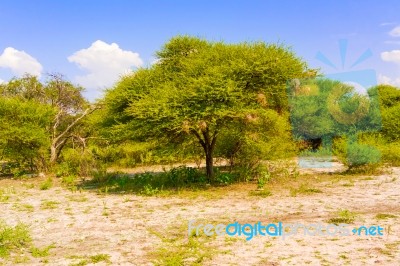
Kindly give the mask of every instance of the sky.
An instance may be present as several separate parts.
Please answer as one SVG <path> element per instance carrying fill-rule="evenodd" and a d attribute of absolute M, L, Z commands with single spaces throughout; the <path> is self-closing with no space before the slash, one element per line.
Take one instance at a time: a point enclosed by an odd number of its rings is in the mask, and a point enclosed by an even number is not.
<path fill-rule="evenodd" d="M 27 73 L 38 76 L 44 81 L 48 73 L 61 73 L 69 80 L 84 87 L 86 97 L 91 100 L 101 97 L 103 90 L 112 87 L 120 76 L 141 67 L 149 66 L 156 61 L 155 53 L 173 36 L 186 34 L 204 38 L 211 41 L 223 41 L 229 43 L 264 41 L 268 43 L 280 43 L 288 46 L 312 68 L 318 68 L 325 74 L 345 73 L 372 69 L 378 83 L 390 84 L 400 87 L 400 0 L 376 1 L 338 0 L 312 1 L 266 0 L 262 1 L 188 0 L 131 1 L 125 0 L 35 0 L 0 0 L 0 82 L 4 82 Z"/>

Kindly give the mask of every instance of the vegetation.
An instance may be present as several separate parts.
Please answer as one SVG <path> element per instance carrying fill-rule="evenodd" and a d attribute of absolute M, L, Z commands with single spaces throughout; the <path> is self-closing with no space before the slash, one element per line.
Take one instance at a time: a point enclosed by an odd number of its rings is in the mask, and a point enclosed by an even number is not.
<path fill-rule="evenodd" d="M 149 68 L 140 70 L 121 79 L 114 89 L 108 91 L 105 101 L 108 108 L 106 125 L 114 132 L 124 130 L 127 138 L 138 141 L 147 141 L 168 142 L 176 144 L 197 142 L 203 152 L 206 162 L 206 173 L 209 180 L 214 180 L 213 158 L 220 143 L 227 139 L 232 146 L 227 148 L 232 158 L 241 150 L 248 153 L 266 149 L 256 145 L 279 132 L 288 138 L 285 126 L 287 120 L 286 81 L 292 78 L 306 76 L 307 66 L 286 47 L 278 45 L 267 45 L 263 43 L 246 44 L 226 44 L 221 42 L 213 43 L 201 39 L 185 36 L 180 36 L 170 40 L 158 53 L 158 63 Z"/>
<path fill-rule="evenodd" d="M 95 183 L 108 190 L 125 189 L 152 196 L 164 190 L 202 189 L 208 185 L 227 185 L 234 182 L 256 180 L 259 191 L 277 176 L 271 163 L 283 159 L 292 158 L 297 154 L 309 157 L 334 155 L 352 171 L 364 171 L 389 163 L 393 165 L 400 165 L 400 126 L 397 118 L 400 114 L 400 89 L 386 85 L 381 85 L 368 89 L 367 95 L 358 93 L 352 86 L 325 78 L 312 69 L 289 48 L 281 44 L 268 44 L 261 42 L 232 44 L 211 41 L 189 36 L 177 36 L 168 41 L 157 53 L 157 63 L 124 76 L 95 103 L 89 103 L 82 95 L 83 88 L 73 84 L 58 74 L 50 74 L 44 82 L 29 74 L 0 85 L 0 174 L 22 178 L 34 177 L 40 172 L 48 172 L 49 177 L 40 184 L 40 189 L 47 190 L 53 185 L 53 175 L 61 178 L 63 184 L 73 190 L 82 180 L 84 186 Z M 159 173 L 144 173 L 133 176 L 106 173 L 108 168 L 130 167 L 147 164 L 167 164 L 195 162 L 198 168 L 178 167 Z M 288 166 L 285 175 L 295 175 L 296 170 Z M 222 167 L 215 167 L 215 160 L 228 164 Z M 200 166 L 205 161 L 205 170 Z"/>

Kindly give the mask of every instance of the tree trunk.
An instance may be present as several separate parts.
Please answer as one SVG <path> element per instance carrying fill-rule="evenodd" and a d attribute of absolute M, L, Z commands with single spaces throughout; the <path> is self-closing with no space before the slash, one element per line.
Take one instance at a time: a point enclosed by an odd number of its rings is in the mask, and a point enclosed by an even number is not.
<path fill-rule="evenodd" d="M 203 129 L 200 133 L 193 129 L 191 131 L 197 138 L 203 149 L 206 156 L 206 172 L 207 178 L 210 182 L 214 181 L 213 160 L 213 153 L 215 146 L 217 138 L 218 132 L 216 129 L 213 134 L 211 138 L 208 126 L 207 128 Z"/>
<path fill-rule="evenodd" d="M 211 150 L 205 150 L 206 158 L 206 172 L 208 180 L 211 182 L 214 176 L 213 165 L 213 151 Z"/>
<path fill-rule="evenodd" d="M 52 143 L 50 149 L 51 152 L 50 157 L 50 164 L 53 165 L 55 164 L 58 158 L 58 152 L 56 146 L 56 144 L 54 143 Z"/>

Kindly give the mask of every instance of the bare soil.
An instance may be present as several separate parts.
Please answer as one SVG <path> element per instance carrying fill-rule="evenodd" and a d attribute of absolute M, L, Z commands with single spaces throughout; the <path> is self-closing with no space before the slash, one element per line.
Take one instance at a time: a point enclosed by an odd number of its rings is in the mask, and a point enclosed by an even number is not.
<path fill-rule="evenodd" d="M 172 196 L 157 196 L 147 197 L 129 194 L 101 193 L 97 190 L 71 191 L 57 183 L 47 190 L 39 190 L 40 185 L 46 178 L 34 178 L 27 180 L 0 179 L 0 188 L 7 197 L 0 202 L 0 219 L 11 225 L 21 222 L 29 225 L 34 244 L 37 248 L 54 244 L 49 256 L 40 258 L 33 258 L 28 251 L 21 255 L 28 257 L 24 260 L 19 259 L 21 265 L 71 265 L 81 262 L 84 258 L 98 254 L 109 254 L 110 262 L 101 261 L 95 265 L 143 265 L 166 264 L 162 257 L 178 251 L 190 252 L 181 248 L 188 242 L 187 227 L 189 220 L 194 220 L 198 223 L 227 224 L 237 221 L 241 223 L 274 222 L 311 224 L 320 222 L 325 224 L 341 210 L 348 210 L 356 215 L 352 228 L 363 225 L 379 225 L 384 228 L 384 236 L 351 235 L 347 236 L 305 236 L 301 233 L 284 239 L 265 236 L 255 236 L 251 241 L 246 241 L 244 236 L 221 236 L 205 238 L 202 244 L 206 252 L 208 248 L 211 253 L 197 263 L 205 265 L 400 265 L 400 168 L 391 168 L 391 172 L 375 176 L 365 176 L 348 177 L 323 174 L 321 169 L 308 170 L 306 175 L 287 185 L 278 184 L 269 188 L 273 194 L 268 197 L 253 196 L 248 193 L 256 190 L 256 183 L 238 184 L 224 187 L 210 188 L 206 191 L 182 192 Z M 318 193 L 299 193 L 295 195 L 291 192 L 303 182 L 320 192 Z M 0 265 L 15 265 L 16 259 L 12 257 L 0 261 Z M 53 201 L 57 202 L 53 208 L 46 208 L 46 201 Z M 182 264 L 189 265 L 193 261 L 187 257 Z M 164 246 L 167 250 L 164 256 L 161 252 Z"/>

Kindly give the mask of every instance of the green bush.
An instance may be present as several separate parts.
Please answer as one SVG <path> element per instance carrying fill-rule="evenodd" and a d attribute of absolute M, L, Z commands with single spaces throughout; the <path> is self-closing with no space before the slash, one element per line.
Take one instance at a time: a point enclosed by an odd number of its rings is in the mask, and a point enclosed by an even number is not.
<path fill-rule="evenodd" d="M 379 150 L 371 146 L 370 146 L 363 144 L 356 143 L 352 143 L 348 145 L 347 156 L 347 161 L 346 159 L 347 164 L 350 168 L 355 167 L 366 165 L 374 165 L 379 163 L 381 159 L 381 154 Z"/>
<path fill-rule="evenodd" d="M 57 166 L 56 171 L 56 176 L 60 177 L 71 176 L 81 176 L 83 177 L 92 176 L 94 172 L 103 171 L 104 166 L 99 159 L 95 156 L 95 152 L 90 148 L 86 149 L 83 151 L 76 149 L 71 148 L 63 150 L 62 157 L 63 161 Z"/>

